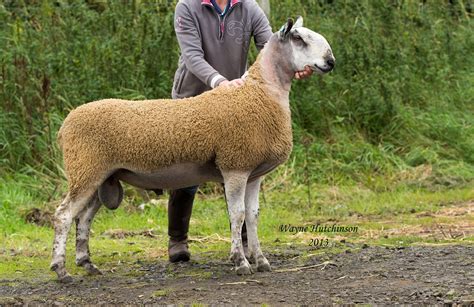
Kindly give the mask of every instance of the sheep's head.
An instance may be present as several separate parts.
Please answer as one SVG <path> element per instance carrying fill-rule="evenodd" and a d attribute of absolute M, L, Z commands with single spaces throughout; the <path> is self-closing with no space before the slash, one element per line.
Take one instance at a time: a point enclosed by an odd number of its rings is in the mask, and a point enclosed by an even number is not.
<path fill-rule="evenodd" d="M 327 73 L 333 69 L 335 64 L 335 59 L 330 46 L 326 39 L 321 35 L 307 28 L 303 27 L 303 19 L 300 15 L 295 22 L 291 19 L 288 19 L 287 23 L 283 25 L 278 33 L 278 37 L 281 43 L 285 44 L 291 49 L 292 57 L 292 64 L 294 71 L 300 71 L 304 70 L 305 66 L 309 66 L 314 72 L 321 74 Z"/>

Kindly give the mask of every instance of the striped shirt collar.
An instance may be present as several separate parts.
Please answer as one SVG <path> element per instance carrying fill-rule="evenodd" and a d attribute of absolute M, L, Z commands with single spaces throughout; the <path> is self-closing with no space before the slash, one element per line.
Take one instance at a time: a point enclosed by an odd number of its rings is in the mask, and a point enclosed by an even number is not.
<path fill-rule="evenodd" d="M 211 2 L 214 8 L 221 17 L 225 15 L 226 14 L 230 7 L 231 1 L 229 0 L 224 9 L 223 11 L 217 3 L 216 0 L 211 0 Z"/>

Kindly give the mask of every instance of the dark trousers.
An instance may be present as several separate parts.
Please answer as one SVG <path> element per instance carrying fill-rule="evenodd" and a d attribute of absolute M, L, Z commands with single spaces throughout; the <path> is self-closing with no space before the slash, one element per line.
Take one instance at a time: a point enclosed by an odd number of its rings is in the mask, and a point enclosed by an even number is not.
<path fill-rule="evenodd" d="M 170 191 L 170 196 L 168 206 L 168 234 L 173 241 L 181 241 L 187 239 L 188 235 L 190 221 L 194 199 L 198 188 L 198 186 L 191 187 Z M 247 236 L 245 222 L 244 222 L 242 230 L 242 238 L 244 242 L 247 242 Z"/>

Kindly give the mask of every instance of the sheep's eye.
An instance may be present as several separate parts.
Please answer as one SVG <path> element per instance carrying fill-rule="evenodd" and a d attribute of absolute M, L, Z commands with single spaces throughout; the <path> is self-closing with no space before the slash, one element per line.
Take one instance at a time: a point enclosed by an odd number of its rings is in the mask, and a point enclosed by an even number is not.
<path fill-rule="evenodd" d="M 297 35 L 293 35 L 293 40 L 297 43 L 301 45 L 305 46 L 307 45 L 305 41 L 303 40 L 301 36 Z"/>

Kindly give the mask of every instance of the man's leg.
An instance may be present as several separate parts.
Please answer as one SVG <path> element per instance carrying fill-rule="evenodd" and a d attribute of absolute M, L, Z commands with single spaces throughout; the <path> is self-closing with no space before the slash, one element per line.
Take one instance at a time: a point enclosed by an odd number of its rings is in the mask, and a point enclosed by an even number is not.
<path fill-rule="evenodd" d="M 198 188 L 197 186 L 185 188 L 171 191 L 168 206 L 168 233 L 170 238 L 169 243 L 169 248 L 168 250 L 170 262 L 189 261 L 190 257 L 187 241 L 190 220 L 194 198 Z"/>

